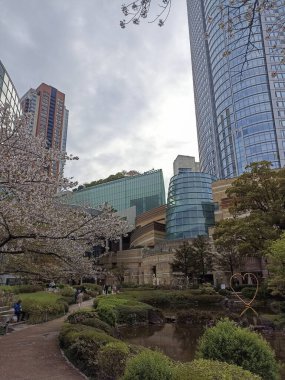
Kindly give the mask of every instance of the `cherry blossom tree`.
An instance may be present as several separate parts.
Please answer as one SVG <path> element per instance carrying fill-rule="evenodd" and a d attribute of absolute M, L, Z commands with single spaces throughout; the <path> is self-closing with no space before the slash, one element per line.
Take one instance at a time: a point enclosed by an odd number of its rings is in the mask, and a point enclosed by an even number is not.
<path fill-rule="evenodd" d="M 77 158 L 53 149 L 48 149 L 44 138 L 31 136 L 27 126 L 27 117 L 13 118 L 8 107 L 0 106 L 0 272 L 26 273 L 35 276 L 41 275 L 45 278 L 49 278 L 53 275 L 69 277 L 72 273 L 91 275 L 92 271 L 92 263 L 86 254 L 95 245 L 102 244 L 107 239 L 117 239 L 126 232 L 127 225 L 125 221 L 114 215 L 110 206 L 104 205 L 95 213 L 89 208 L 70 207 L 62 202 L 61 192 L 73 187 L 77 184 L 62 176 L 62 172 L 54 176 L 52 168 L 63 162 Z"/>
<path fill-rule="evenodd" d="M 260 24 L 260 16 L 266 16 L 271 17 L 274 21 L 268 24 L 263 32 L 266 39 L 271 39 L 278 42 L 272 47 L 276 49 L 276 54 L 280 55 L 281 64 L 285 62 L 285 53 L 283 48 L 278 41 L 283 40 L 283 36 L 285 28 L 285 9 L 281 11 L 280 4 L 277 0 L 218 0 L 214 6 L 209 6 L 206 15 L 206 28 L 205 39 L 208 39 L 208 32 L 212 22 L 217 22 L 219 26 L 226 34 L 227 45 L 222 55 L 226 57 L 231 54 L 231 45 L 235 46 L 240 38 L 246 39 L 246 50 L 244 53 L 244 63 L 245 65 L 251 52 L 261 49 L 260 42 L 256 31 Z M 170 13 L 173 0 L 136 0 L 122 5 L 121 9 L 124 15 L 124 19 L 119 22 L 122 29 L 131 23 L 139 25 L 141 21 L 147 19 L 149 23 L 157 22 L 160 27 L 164 25 Z M 191 13 L 191 0 L 189 0 L 189 10 Z"/>

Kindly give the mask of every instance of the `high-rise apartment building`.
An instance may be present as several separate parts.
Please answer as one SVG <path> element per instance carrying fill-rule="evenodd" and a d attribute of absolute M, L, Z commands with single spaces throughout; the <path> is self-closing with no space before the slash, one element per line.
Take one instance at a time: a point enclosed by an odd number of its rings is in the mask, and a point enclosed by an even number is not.
<path fill-rule="evenodd" d="M 64 94 L 53 87 L 43 83 L 36 89 L 30 89 L 21 99 L 22 108 L 24 113 L 30 113 L 30 122 L 29 126 L 32 134 L 36 136 L 43 136 L 47 139 L 48 146 L 62 151 L 66 151 L 66 140 L 68 124 L 68 111 L 65 106 L 65 94 Z"/>
<path fill-rule="evenodd" d="M 246 7 L 242 8 L 240 13 L 226 15 L 225 9 L 233 3 L 226 0 L 187 0 L 196 112 L 201 171 L 206 172 L 220 178 L 228 178 L 240 175 L 244 170 L 246 165 L 257 161 L 266 160 L 271 161 L 274 168 L 283 167 L 285 163 L 285 66 L 282 55 L 282 51 L 285 47 L 285 39 L 277 28 L 285 14 L 285 7 L 281 1 L 276 1 L 276 7 L 257 15 L 253 24 L 250 43 L 245 12 Z M 230 17 L 233 24 L 233 33 L 228 32 L 227 27 L 222 27 Z"/>

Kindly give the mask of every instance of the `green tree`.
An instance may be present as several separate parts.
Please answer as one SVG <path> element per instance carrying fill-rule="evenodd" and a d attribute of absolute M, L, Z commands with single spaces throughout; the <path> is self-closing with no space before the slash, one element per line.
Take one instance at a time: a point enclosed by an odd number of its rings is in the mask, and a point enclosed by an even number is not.
<path fill-rule="evenodd" d="M 202 274 L 202 278 L 204 282 L 205 276 L 208 271 L 212 270 L 212 250 L 207 237 L 205 236 L 200 236 L 200 234 L 197 238 L 193 239 L 192 246 L 193 249 L 195 253 L 195 257 L 197 262 L 197 270 L 199 274 Z"/>
<path fill-rule="evenodd" d="M 273 242 L 269 248 L 267 256 L 268 261 L 269 277 L 269 287 L 273 288 L 275 293 L 280 294 L 285 294 L 285 233 L 283 233 L 280 239 Z"/>
<path fill-rule="evenodd" d="M 279 238 L 281 232 L 285 227 L 285 169 L 275 170 L 271 170 L 271 163 L 266 161 L 256 163 L 252 163 L 246 167 L 246 172 L 232 182 L 231 186 L 226 192 L 231 202 L 230 211 L 233 217 L 232 219 L 224 220 L 216 225 L 213 236 L 216 251 L 214 255 L 216 263 L 223 269 L 229 271 L 233 274 L 234 270 L 238 268 L 242 260 L 247 256 L 264 256 L 271 242 Z"/>
<path fill-rule="evenodd" d="M 177 270 L 182 272 L 185 277 L 189 277 L 193 278 L 196 276 L 202 275 L 203 280 L 207 272 L 212 269 L 212 257 L 211 248 L 207 238 L 203 236 L 198 236 L 197 238 L 193 239 L 192 244 L 185 242 L 176 250 L 173 262 L 172 264 L 173 270 Z"/>
<path fill-rule="evenodd" d="M 285 169 L 275 170 L 271 169 L 271 163 L 267 161 L 262 161 L 250 164 L 246 168 L 246 172 L 233 181 L 231 186 L 226 192 L 231 202 L 230 212 L 235 216 L 248 214 L 257 216 L 263 220 L 270 226 L 275 226 L 281 229 L 285 229 Z"/>
<path fill-rule="evenodd" d="M 216 250 L 212 255 L 217 266 L 226 271 L 230 271 L 232 275 L 240 266 L 243 259 L 248 256 L 254 256 L 259 257 L 263 256 L 271 241 L 277 239 L 280 234 L 280 229 L 268 224 L 267 221 L 254 214 L 243 218 L 224 219 L 215 226 L 213 237 Z"/>
<path fill-rule="evenodd" d="M 279 379 L 279 370 L 274 351 L 272 349 L 267 341 L 258 334 L 250 331 L 247 329 L 236 326 L 234 322 L 225 319 L 217 323 L 215 327 L 206 330 L 199 342 L 196 355 L 199 358 L 216 360 L 222 362 L 226 362 L 230 364 L 235 364 L 260 376 L 264 379 L 276 380 Z"/>

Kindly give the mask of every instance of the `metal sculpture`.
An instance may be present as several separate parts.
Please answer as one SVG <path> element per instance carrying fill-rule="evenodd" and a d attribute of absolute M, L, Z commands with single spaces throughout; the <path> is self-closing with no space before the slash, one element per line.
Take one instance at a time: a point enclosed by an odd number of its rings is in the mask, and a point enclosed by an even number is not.
<path fill-rule="evenodd" d="M 240 317 L 247 311 L 250 309 L 258 316 L 258 314 L 254 308 L 252 306 L 253 303 L 256 298 L 258 291 L 259 287 L 259 283 L 257 277 L 252 273 L 246 273 L 243 275 L 240 273 L 236 273 L 232 275 L 230 279 L 230 287 L 233 292 L 238 299 L 244 304 L 245 308 L 242 312 L 241 311 Z M 232 285 L 233 278 L 234 279 L 238 279 L 241 278 L 244 280 L 245 280 L 248 278 L 252 278 L 255 280 L 256 284 L 256 288 L 255 293 L 253 297 L 249 302 L 243 299 L 234 289 Z"/>

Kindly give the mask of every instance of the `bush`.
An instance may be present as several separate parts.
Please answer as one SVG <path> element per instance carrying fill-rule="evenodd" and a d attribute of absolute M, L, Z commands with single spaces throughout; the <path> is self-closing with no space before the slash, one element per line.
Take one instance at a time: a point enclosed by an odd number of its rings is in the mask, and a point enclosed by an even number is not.
<path fill-rule="evenodd" d="M 16 294 L 28 293 L 32 293 L 39 292 L 43 290 L 43 286 L 41 285 L 17 285 L 13 287 L 13 292 Z"/>
<path fill-rule="evenodd" d="M 269 299 L 270 295 L 268 288 L 264 285 L 261 285 L 261 287 L 259 287 L 256 297 L 256 299 L 261 300 Z M 256 287 L 251 286 L 249 287 L 245 287 L 241 289 L 241 291 L 242 295 L 246 298 L 251 299 L 254 297 L 256 291 Z"/>
<path fill-rule="evenodd" d="M 100 348 L 109 343 L 114 343 L 119 341 L 100 330 L 92 327 L 79 324 L 74 324 L 66 323 L 62 328 L 59 335 L 59 339 L 60 345 L 64 350 L 69 360 L 88 376 L 93 378 L 97 378 L 99 368 L 98 365 L 98 352 Z"/>
<path fill-rule="evenodd" d="M 235 323 L 225 319 L 225 320 L 218 322 L 216 326 L 205 331 L 198 344 L 197 357 L 200 358 L 222 361 L 226 362 L 230 364 L 235 364 L 260 376 L 265 379 L 275 380 L 279 378 L 278 373 L 278 366 L 276 361 L 274 352 L 266 341 L 259 335 L 246 329 L 236 326 Z"/>
<path fill-rule="evenodd" d="M 231 365 L 227 363 L 209 360 L 199 359 L 189 363 L 178 364 L 174 370 L 174 379 L 177 380 L 228 380 L 262 380 L 258 375 L 254 375 L 250 372 L 239 367 L 235 365 Z"/>
<path fill-rule="evenodd" d="M 85 319 L 97 317 L 97 314 L 95 310 L 88 308 L 83 308 L 81 309 L 76 311 L 69 315 L 67 319 L 70 323 L 74 324 L 78 323 L 82 323 Z"/>
<path fill-rule="evenodd" d="M 102 296 L 103 297 L 98 297 L 96 310 L 101 320 L 114 327 L 117 323 L 122 324 L 132 324 L 144 322 L 148 322 L 149 312 L 150 310 L 154 310 L 151 306 L 134 300 L 125 298 L 121 298 L 117 296 L 110 296 L 106 297 Z"/>
<path fill-rule="evenodd" d="M 28 323 L 41 323 L 46 321 L 57 317 L 64 314 L 68 309 L 68 305 L 65 300 L 61 299 L 59 295 L 53 293 L 43 292 L 38 292 L 31 294 L 21 294 L 21 296 L 23 311 L 29 316 Z"/>
<path fill-rule="evenodd" d="M 115 334 L 114 333 L 114 332 L 111 326 L 110 326 L 105 322 L 100 320 L 95 310 L 89 309 L 81 309 L 69 315 L 67 319 L 69 323 L 76 324 L 81 324 L 103 330 L 105 332 L 111 335 Z"/>
<path fill-rule="evenodd" d="M 174 378 L 173 370 L 174 366 L 173 362 L 166 356 L 159 352 L 148 350 L 143 350 L 142 352 L 127 361 L 125 373 L 122 380 L 173 380 Z"/>
<path fill-rule="evenodd" d="M 130 353 L 129 347 L 123 342 L 112 342 L 114 343 L 109 343 L 100 349 L 98 353 L 98 357 L 99 377 L 100 380 L 115 380 L 122 376 L 124 372 L 126 364 L 127 359 Z"/>
<path fill-rule="evenodd" d="M 226 316 L 230 318 L 231 319 L 236 320 L 240 317 L 239 316 L 238 314 L 231 313 L 230 314 L 228 310 L 213 311 L 209 310 L 200 310 L 196 308 L 197 309 L 191 309 L 178 312 L 177 313 L 177 323 L 180 324 L 190 323 L 191 324 L 205 324 L 205 322 L 214 321 L 216 321 Z"/>
<path fill-rule="evenodd" d="M 73 288 L 69 286 L 65 286 L 61 288 L 60 287 L 59 294 L 60 294 L 64 297 L 73 297 L 74 300 L 75 298 L 75 292 Z"/>

